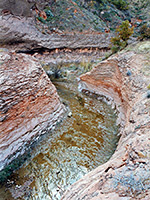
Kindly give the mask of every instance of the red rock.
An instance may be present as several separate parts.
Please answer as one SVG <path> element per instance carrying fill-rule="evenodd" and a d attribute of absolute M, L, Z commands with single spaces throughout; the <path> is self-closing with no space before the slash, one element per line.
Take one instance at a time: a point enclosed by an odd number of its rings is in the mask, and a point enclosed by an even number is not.
<path fill-rule="evenodd" d="M 32 57 L 27 55 L 19 54 L 16 55 L 11 53 L 3 52 L 1 54 L 0 79 L 0 142 L 0 169 L 1 169 L 16 157 L 16 152 L 23 153 L 26 143 L 30 142 L 34 138 L 44 133 L 48 129 L 52 129 L 55 125 L 61 118 L 64 111 L 64 106 L 61 104 L 55 88 L 38 62 Z"/>
<path fill-rule="evenodd" d="M 146 55 L 143 48 L 150 47 L 149 42 L 138 44 L 134 47 L 134 51 L 125 51 L 118 54 L 99 64 L 92 70 L 84 75 L 81 76 L 79 86 L 80 90 L 86 92 L 90 92 L 107 97 L 107 101 L 111 98 L 111 102 L 115 102 L 117 110 L 119 111 L 119 122 L 123 122 L 120 131 L 121 137 L 116 151 L 108 162 L 98 167 L 86 175 L 81 179 L 69 187 L 62 197 L 61 200 L 102 200 L 109 199 L 113 200 L 144 199 L 150 199 L 149 187 L 150 185 L 150 173 L 149 175 L 150 167 L 150 143 L 149 139 L 150 135 L 150 131 L 149 127 L 150 121 L 150 116 L 148 113 L 149 108 L 148 104 L 149 100 L 146 96 L 146 87 L 149 83 L 150 77 L 149 69 L 147 66 L 147 59 L 150 59 L 150 54 L 146 50 Z M 129 78 L 126 73 L 129 68 L 132 72 L 132 74 Z"/>

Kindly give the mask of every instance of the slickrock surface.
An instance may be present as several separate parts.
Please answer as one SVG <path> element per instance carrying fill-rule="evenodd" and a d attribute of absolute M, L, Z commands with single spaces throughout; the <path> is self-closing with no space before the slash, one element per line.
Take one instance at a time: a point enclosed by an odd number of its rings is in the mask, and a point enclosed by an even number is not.
<path fill-rule="evenodd" d="M 80 77 L 80 90 L 106 96 L 111 103 L 115 102 L 118 112 L 120 112 L 119 117 L 122 121 L 120 131 L 121 137 L 117 148 L 113 156 L 108 162 L 92 171 L 70 187 L 64 194 L 62 198 L 64 200 L 103 200 L 107 199 L 116 200 L 120 200 L 139 199 L 146 200 L 150 199 L 150 85 L 150 41 L 140 43 L 129 47 L 125 50 L 103 62 L 99 64 L 91 71 Z"/>
<path fill-rule="evenodd" d="M 18 48 L 25 50 L 31 49 L 31 50 L 35 48 L 40 47 L 51 49 L 60 48 L 78 48 L 93 47 L 97 47 L 102 49 L 105 48 L 109 48 L 111 34 L 109 33 L 93 34 L 67 33 L 69 34 L 59 33 L 53 33 L 47 34 L 44 32 L 47 28 L 48 27 L 44 27 L 43 31 L 38 28 L 33 18 L 21 18 L 10 15 L 5 15 L 7 16 L 0 16 L 0 44 L 12 43 L 15 44 L 16 42 L 20 44 Z"/>
<path fill-rule="evenodd" d="M 5 49 L 1 49 L 0 60 L 0 170 L 2 169 L 12 160 L 25 151 L 25 145 L 31 141 L 34 137 L 44 133 L 48 129 L 53 129 L 56 124 L 61 118 L 64 112 L 64 106 L 61 104 L 55 88 L 38 62 L 30 56 L 22 54 L 15 55 L 15 53 L 9 52 Z"/>
<path fill-rule="evenodd" d="M 81 76 L 81 81 L 79 84 L 79 89 L 83 91 L 84 92 L 89 91 L 93 93 L 99 94 L 105 98 L 106 98 L 109 103 L 113 104 L 113 108 L 115 106 L 114 101 L 116 104 L 116 108 L 119 112 L 118 121 L 117 123 L 123 125 L 125 118 L 127 113 L 126 112 L 129 105 L 128 104 L 128 93 L 127 95 L 126 90 L 122 85 L 123 81 L 122 80 L 122 75 L 119 70 L 117 60 L 113 59 L 108 60 L 110 61 L 105 61 L 100 64 L 90 72 L 85 75 Z"/>

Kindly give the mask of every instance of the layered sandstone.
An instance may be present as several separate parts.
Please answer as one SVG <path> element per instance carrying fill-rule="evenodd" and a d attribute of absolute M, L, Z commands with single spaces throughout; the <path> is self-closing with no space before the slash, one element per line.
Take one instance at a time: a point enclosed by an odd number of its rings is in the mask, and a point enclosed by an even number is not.
<path fill-rule="evenodd" d="M 123 122 L 120 131 L 121 137 L 117 148 L 113 156 L 108 162 L 92 171 L 70 187 L 64 194 L 62 198 L 64 200 L 103 200 L 107 199 L 116 200 L 142 199 L 146 200 L 150 199 L 150 143 L 150 102 L 148 85 L 150 84 L 150 70 L 149 66 L 150 60 L 150 42 L 145 42 L 129 48 L 122 52 L 97 65 L 92 71 L 80 77 L 80 90 L 87 93 L 91 92 L 107 98 L 107 102 L 115 103 L 119 114 L 119 119 Z"/>
<path fill-rule="evenodd" d="M 119 112 L 118 119 L 118 124 L 123 125 L 126 117 L 128 108 L 129 107 L 128 96 L 129 95 L 124 87 L 122 87 L 123 82 L 122 79 L 122 75 L 119 70 L 117 60 L 113 59 L 108 60 L 110 61 L 105 61 L 101 63 L 90 72 L 89 71 L 86 75 L 82 75 L 80 78 L 79 89 L 83 92 L 89 91 L 96 94 L 103 96 L 110 104 L 115 104 L 116 108 Z"/>
<path fill-rule="evenodd" d="M 9 52 L 5 49 L 1 49 L 0 62 L 0 170 L 1 170 L 20 154 L 24 153 L 26 144 L 30 143 L 31 139 L 35 138 L 49 130 L 53 129 L 56 124 L 61 118 L 64 111 L 64 107 L 61 103 L 57 94 L 56 89 L 49 79 L 44 71 L 40 65 L 35 59 L 30 56 L 22 54 L 15 55 L 15 53 Z"/>
<path fill-rule="evenodd" d="M 17 47 L 18 49 L 27 50 L 32 50 L 36 48 L 45 48 L 49 49 L 62 48 L 69 48 L 73 49 L 75 48 L 96 47 L 101 49 L 105 49 L 109 48 L 110 42 L 110 37 L 113 35 L 109 33 L 92 34 L 72 33 L 66 33 L 54 31 L 55 32 L 46 33 L 47 30 L 48 32 L 48 27 L 46 25 L 42 27 L 35 22 L 34 18 L 21 18 L 14 16 L 10 15 L 2 16 L 0 14 L 0 44 L 4 44 L 9 43 L 13 44 L 13 49 L 15 45 L 17 42 Z"/>

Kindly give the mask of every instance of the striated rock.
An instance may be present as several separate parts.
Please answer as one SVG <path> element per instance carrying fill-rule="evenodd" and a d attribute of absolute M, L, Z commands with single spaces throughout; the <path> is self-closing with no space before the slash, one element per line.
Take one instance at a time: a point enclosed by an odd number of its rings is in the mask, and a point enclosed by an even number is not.
<path fill-rule="evenodd" d="M 89 91 L 96 94 L 100 95 L 107 99 L 108 100 L 106 101 L 111 103 L 111 105 L 114 101 L 116 105 L 116 108 L 119 112 L 118 120 L 118 124 L 123 125 L 124 122 L 127 114 L 126 112 L 129 106 L 128 101 L 128 94 L 125 89 L 122 85 L 122 75 L 119 70 L 117 60 L 113 59 L 111 60 L 105 61 L 96 66 L 92 71 L 85 74 L 80 77 L 79 89 L 83 91 L 84 92 Z"/>
<path fill-rule="evenodd" d="M 41 47 L 50 49 L 61 48 L 78 48 L 93 47 L 97 47 L 102 49 L 109 48 L 111 34 L 109 33 L 93 34 L 84 34 L 76 33 L 72 34 L 72 33 L 65 34 L 53 33 L 49 34 L 45 32 L 47 28 L 46 26 L 44 30 L 43 29 L 44 33 L 38 29 L 34 19 L 30 18 L 26 19 L 27 18 L 19 18 L 9 15 L 5 16 L 0 16 L 0 44 L 12 43 L 15 44 L 15 43 L 19 43 L 19 49 L 27 50 L 30 49 L 30 50 L 34 48 L 41 48 Z"/>
<path fill-rule="evenodd" d="M 105 164 L 100 166 L 86 175 L 81 179 L 72 185 L 63 195 L 62 200 L 82 200 L 80 199 L 89 200 L 103 200 L 107 199 L 116 200 L 121 200 L 138 199 L 146 200 L 150 199 L 150 172 L 149 174 L 150 168 L 150 100 L 147 96 L 147 86 L 149 85 L 150 77 L 148 64 L 150 61 L 150 54 L 147 49 L 143 50 L 143 46 L 149 46 L 150 42 L 146 42 L 137 44 L 129 47 L 125 50 L 111 57 L 107 60 L 99 64 L 90 72 L 80 77 L 80 90 L 86 92 L 92 92 L 107 97 L 107 101 L 111 98 L 111 102 L 115 102 L 117 110 L 121 113 L 121 118 L 125 124 L 120 129 L 121 137 L 117 148 L 111 159 Z M 131 76 L 126 75 L 129 69 L 131 72 Z"/>
<path fill-rule="evenodd" d="M 37 61 L 30 56 L 22 54 L 17 55 L 11 52 L 7 52 L 6 49 L 1 49 L 0 60 L 0 171 L 7 165 L 15 158 L 19 155 L 24 153 L 26 144 L 30 143 L 30 141 L 49 130 L 53 129 L 57 122 L 61 119 L 64 112 L 64 106 L 60 102 L 59 98 L 57 94 L 56 89 L 49 79 L 46 74 Z"/>

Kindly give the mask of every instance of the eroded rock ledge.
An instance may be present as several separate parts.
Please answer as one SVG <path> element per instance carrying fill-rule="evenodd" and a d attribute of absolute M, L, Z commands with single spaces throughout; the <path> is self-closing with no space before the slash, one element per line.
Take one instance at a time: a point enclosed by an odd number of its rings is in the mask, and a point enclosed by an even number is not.
<path fill-rule="evenodd" d="M 150 102 L 148 86 L 150 83 L 150 42 L 148 41 L 130 47 L 116 55 L 111 57 L 107 60 L 99 64 L 91 71 L 80 77 L 80 90 L 86 92 L 86 91 L 106 96 L 110 101 L 114 101 L 120 114 L 119 117 L 123 123 L 120 131 L 121 137 L 117 148 L 113 156 L 108 162 L 92 171 L 70 187 L 63 195 L 62 200 L 100 200 L 109 199 L 113 200 L 124 199 L 126 200 L 131 199 L 150 199 L 150 153 Z"/>
<path fill-rule="evenodd" d="M 40 65 L 37 60 L 28 55 L 22 54 L 17 55 L 14 53 L 1 49 L 0 62 L 0 171 L 12 161 L 12 160 L 25 152 L 25 147 L 33 138 L 37 137 L 45 132 L 45 131 L 53 129 L 56 124 L 61 118 L 64 112 L 64 106 L 61 104 L 55 88 Z"/>
<path fill-rule="evenodd" d="M 93 34 L 71 33 L 57 33 L 57 31 L 52 32 L 48 34 L 42 32 L 48 27 L 44 27 L 43 31 L 38 28 L 36 23 L 34 19 L 32 18 L 19 18 L 11 15 L 1 16 L 0 14 L 0 44 L 5 44 L 9 43 L 9 44 L 13 43 L 13 47 L 14 49 L 14 44 L 19 44 L 16 49 L 30 50 L 28 49 L 39 48 L 46 48 L 50 49 L 61 48 L 69 48 L 73 49 L 78 48 L 93 47 L 97 47 L 102 49 L 106 48 L 110 48 L 110 37 L 113 35 L 110 33 L 102 33 L 98 34 L 98 33 Z"/>

